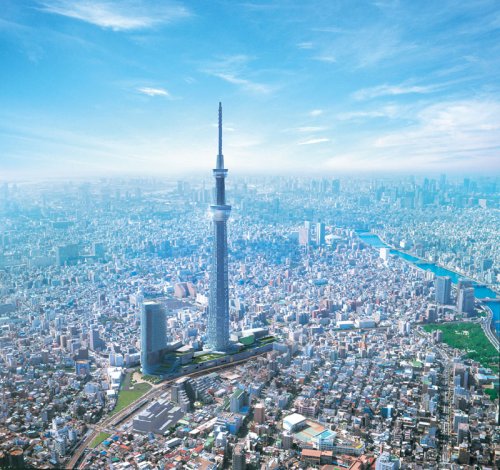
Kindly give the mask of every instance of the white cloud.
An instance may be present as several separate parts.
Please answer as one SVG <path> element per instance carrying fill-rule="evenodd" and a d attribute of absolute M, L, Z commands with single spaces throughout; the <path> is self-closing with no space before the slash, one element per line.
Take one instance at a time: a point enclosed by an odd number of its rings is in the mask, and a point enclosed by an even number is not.
<path fill-rule="evenodd" d="M 326 130 L 326 128 L 325 127 L 317 126 L 305 126 L 297 128 L 297 131 L 303 133 L 318 132 Z"/>
<path fill-rule="evenodd" d="M 500 160 L 497 155 L 500 150 L 500 123 L 496 117 L 500 114 L 500 102 L 486 99 L 469 100 L 445 102 L 429 105 L 416 114 L 414 124 L 363 139 L 344 148 L 343 153 L 325 162 L 327 168 L 374 171 L 402 170 L 407 171 L 438 171 L 455 172 L 468 171 L 497 173 L 500 169 Z"/>
<path fill-rule="evenodd" d="M 276 87 L 244 77 L 249 74 L 247 65 L 253 58 L 243 54 L 234 55 L 221 57 L 214 61 L 210 62 L 203 67 L 202 71 L 207 74 L 221 79 L 231 84 L 235 85 L 248 92 L 256 94 L 268 94 L 273 92 Z"/>
<path fill-rule="evenodd" d="M 300 142 L 299 141 L 299 145 L 310 145 L 328 142 L 330 142 L 330 139 L 328 138 L 312 138 L 314 139 L 310 139 Z"/>
<path fill-rule="evenodd" d="M 375 110 L 355 111 L 340 113 L 335 117 L 341 121 L 362 121 L 367 119 L 384 118 L 390 118 L 390 119 L 398 117 L 403 118 L 405 117 L 400 106 L 390 105 Z"/>
<path fill-rule="evenodd" d="M 300 49 L 306 50 L 307 49 L 312 49 L 314 46 L 312 42 L 302 42 L 297 44 L 297 47 Z"/>
<path fill-rule="evenodd" d="M 344 29 L 336 27 L 322 27 L 320 28 L 313 28 L 312 31 L 317 32 L 336 33 L 344 33 L 348 32 Z"/>
<path fill-rule="evenodd" d="M 447 102 L 429 106 L 419 113 L 417 125 L 399 132 L 394 132 L 377 138 L 374 142 L 376 148 L 392 149 L 396 148 L 408 153 L 427 155 L 439 155 L 443 154 L 456 155 L 471 152 L 481 153 L 500 148 L 500 125 L 497 118 L 500 114 L 500 103 L 487 101 L 469 100 L 470 101 Z"/>
<path fill-rule="evenodd" d="M 310 116 L 315 117 L 322 115 L 324 112 L 323 110 L 319 109 L 313 109 L 315 110 L 311 110 L 309 113 Z"/>
<path fill-rule="evenodd" d="M 315 42 L 315 50 L 319 52 L 314 55 L 313 59 L 329 63 L 337 62 L 341 67 L 358 68 L 372 67 L 384 62 L 395 61 L 400 57 L 406 58 L 409 53 L 416 51 L 416 45 L 403 41 L 404 31 L 396 27 L 390 27 L 386 24 L 374 21 L 355 29 L 346 30 L 337 28 L 317 28 L 312 31 L 316 33 Z"/>
<path fill-rule="evenodd" d="M 328 63 L 336 63 L 337 61 L 336 57 L 332 55 L 330 55 L 324 54 L 326 55 L 321 55 L 312 57 L 312 59 L 318 61 Z"/>
<path fill-rule="evenodd" d="M 408 94 L 425 94 L 437 91 L 442 86 L 438 85 L 419 86 L 415 85 L 387 85 L 383 85 L 367 88 L 356 91 L 353 95 L 354 99 L 359 100 L 363 100 L 370 99 L 382 96 L 392 96 Z"/>
<path fill-rule="evenodd" d="M 136 0 L 81 0 L 77 1 L 69 0 L 39 0 L 40 9 L 47 12 L 80 20 L 105 28 L 117 31 L 123 31 L 149 28 L 163 24 L 170 23 L 191 16 L 189 10 L 182 5 L 156 1 L 147 3 Z"/>
<path fill-rule="evenodd" d="M 172 98 L 170 94 L 166 89 L 162 88 L 143 87 L 136 89 L 141 93 L 150 96 L 154 97 L 155 96 L 162 96 L 170 99 Z"/>
<path fill-rule="evenodd" d="M 254 82 L 248 79 L 242 78 L 230 73 L 220 73 L 212 72 L 211 75 L 220 78 L 225 81 L 232 84 L 241 86 L 244 89 L 251 92 L 261 94 L 267 94 L 272 92 L 273 88 L 266 84 Z"/>

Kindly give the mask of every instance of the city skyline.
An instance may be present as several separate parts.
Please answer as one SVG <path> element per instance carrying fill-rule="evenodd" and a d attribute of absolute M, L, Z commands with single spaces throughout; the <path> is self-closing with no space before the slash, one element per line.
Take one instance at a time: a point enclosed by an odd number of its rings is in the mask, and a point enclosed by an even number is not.
<path fill-rule="evenodd" d="M 414 468 L 499 467 L 498 359 L 500 323 L 500 268 L 498 182 L 492 178 L 452 180 L 371 179 L 264 177 L 232 181 L 229 200 L 236 212 L 228 228 L 222 143 L 222 111 L 219 107 L 219 149 L 214 172 L 217 194 L 201 182 L 113 178 L 81 182 L 4 183 L 0 185 L 0 431 L 0 467 L 101 469 L 114 467 L 223 469 L 232 463 L 233 468 L 320 468 L 330 464 L 347 468 Z M 206 212 L 212 201 L 213 237 Z"/>
<path fill-rule="evenodd" d="M 242 174 L 250 172 L 327 173 L 400 171 L 406 173 L 499 173 L 500 129 L 495 118 L 500 112 L 498 88 L 500 8 L 494 1 L 480 1 L 467 4 L 452 2 L 416 6 L 410 2 L 314 2 L 304 5 L 284 1 L 238 3 L 218 2 L 208 5 L 180 3 L 90 0 L 78 3 L 61 0 L 6 1 L 0 16 L 0 41 L 3 59 L 0 123 L 0 172 L 7 178 L 150 175 L 171 175 L 206 171 L 205 151 L 213 146 L 214 120 L 209 118 L 214 101 L 231 102 L 230 116 L 225 127 L 226 147 L 232 154 L 232 167 Z"/>

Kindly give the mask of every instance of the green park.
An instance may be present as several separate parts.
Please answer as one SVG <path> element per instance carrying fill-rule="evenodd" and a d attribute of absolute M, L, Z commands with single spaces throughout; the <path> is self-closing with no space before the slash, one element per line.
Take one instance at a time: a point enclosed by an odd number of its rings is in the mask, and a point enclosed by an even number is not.
<path fill-rule="evenodd" d="M 449 323 L 424 325 L 423 328 L 428 333 L 438 330 L 442 331 L 442 341 L 451 347 L 466 351 L 466 358 L 479 362 L 483 367 L 490 368 L 494 373 L 498 374 L 499 370 L 498 362 L 499 354 L 484 333 L 480 325 L 476 323 L 466 322 L 460 323 Z"/>
<path fill-rule="evenodd" d="M 153 386 L 149 383 L 145 382 L 135 383 L 132 378 L 133 372 L 127 372 L 127 373 L 121 385 L 118 396 L 117 402 L 114 408 L 111 413 L 111 415 L 117 414 L 119 412 L 140 398 L 149 391 Z"/>

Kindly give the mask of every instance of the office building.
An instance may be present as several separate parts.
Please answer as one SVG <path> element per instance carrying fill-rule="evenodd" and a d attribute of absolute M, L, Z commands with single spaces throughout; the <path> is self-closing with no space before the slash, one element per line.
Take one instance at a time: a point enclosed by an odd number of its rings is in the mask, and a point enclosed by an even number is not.
<path fill-rule="evenodd" d="M 76 264 L 79 257 L 79 244 L 70 244 L 68 245 L 58 246 L 56 250 L 56 264 L 59 266 L 63 266 L 67 264 Z"/>
<path fill-rule="evenodd" d="M 387 261 L 389 258 L 390 254 L 390 250 L 389 248 L 383 247 L 384 248 L 380 248 L 379 253 L 380 253 L 380 257 L 382 260 Z"/>
<path fill-rule="evenodd" d="M 94 327 L 90 329 L 89 336 L 89 347 L 92 351 L 96 351 L 104 348 L 104 342 L 101 340 L 98 329 Z"/>
<path fill-rule="evenodd" d="M 469 418 L 468 414 L 458 410 L 455 410 L 454 416 L 453 419 L 453 431 L 454 433 L 458 433 L 459 425 L 463 423 L 468 423 Z"/>
<path fill-rule="evenodd" d="M 449 304 L 451 299 L 451 278 L 447 276 L 440 276 L 436 278 L 435 287 L 435 298 L 437 303 L 444 305 Z"/>
<path fill-rule="evenodd" d="M 284 450 L 288 450 L 292 448 L 293 444 L 293 434 L 288 431 L 284 431 L 282 434 L 282 445 Z"/>
<path fill-rule="evenodd" d="M 308 246 L 310 242 L 310 233 L 307 227 L 300 227 L 298 233 L 299 245 L 302 246 Z"/>
<path fill-rule="evenodd" d="M 475 299 L 475 293 L 473 287 L 466 287 L 460 289 L 458 293 L 457 306 L 459 313 L 466 314 L 466 316 L 470 316 L 474 313 Z"/>
<path fill-rule="evenodd" d="M 321 222 L 316 223 L 316 234 L 315 232 L 316 238 L 316 243 L 319 247 L 325 244 L 325 224 Z"/>
<path fill-rule="evenodd" d="M 305 221 L 304 226 L 299 228 L 299 245 L 304 246 L 309 246 L 311 241 L 311 222 L 309 221 Z"/>
<path fill-rule="evenodd" d="M 166 323 L 165 312 L 163 306 L 156 302 L 145 302 L 141 314 L 141 366 L 143 374 L 149 374 L 154 373 L 155 368 L 161 363 L 162 355 L 167 346 Z"/>
<path fill-rule="evenodd" d="M 232 395 L 230 399 L 230 412 L 238 413 L 243 410 L 241 409 L 248 404 L 248 396 L 247 392 L 241 389 L 236 389 Z"/>
<path fill-rule="evenodd" d="M 254 410 L 254 421 L 259 424 L 263 424 L 265 421 L 265 408 L 263 404 L 260 403 L 255 405 Z"/>

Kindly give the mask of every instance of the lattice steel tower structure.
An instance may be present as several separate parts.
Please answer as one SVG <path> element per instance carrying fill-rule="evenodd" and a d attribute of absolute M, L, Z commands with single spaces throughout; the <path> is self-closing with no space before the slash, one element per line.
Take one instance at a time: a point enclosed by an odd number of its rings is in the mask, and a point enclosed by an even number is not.
<path fill-rule="evenodd" d="M 222 152 L 222 106 L 219 102 L 218 137 L 218 151 L 216 167 L 213 171 L 216 184 L 215 204 L 211 205 L 213 228 L 213 247 L 210 278 L 210 296 L 208 316 L 207 337 L 208 346 L 215 351 L 226 351 L 229 347 L 229 299 L 228 276 L 227 229 L 227 221 L 230 215 L 231 206 L 226 204 L 225 193 L 225 179 L 229 170 L 224 168 L 224 158 Z"/>

